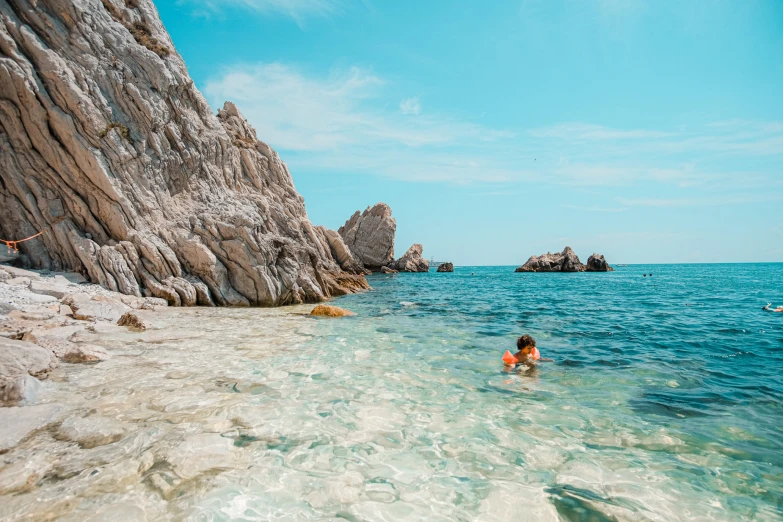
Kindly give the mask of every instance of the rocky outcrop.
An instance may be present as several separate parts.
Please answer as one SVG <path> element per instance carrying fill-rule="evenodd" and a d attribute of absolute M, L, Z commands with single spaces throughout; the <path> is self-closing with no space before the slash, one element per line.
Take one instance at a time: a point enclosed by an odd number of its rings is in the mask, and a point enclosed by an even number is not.
<path fill-rule="evenodd" d="M 311 311 L 310 315 L 314 316 L 327 317 L 331 317 L 333 318 L 340 317 L 352 316 L 357 315 L 355 313 L 345 309 L 339 307 L 327 305 L 318 305 Z"/>
<path fill-rule="evenodd" d="M 423 249 L 422 244 L 413 244 L 402 257 L 393 263 L 392 267 L 400 272 L 429 272 L 429 262 L 422 257 Z"/>
<path fill-rule="evenodd" d="M 380 272 L 384 274 L 396 274 L 399 272 L 398 271 L 387 266 L 383 266 L 385 267 L 381 267 Z"/>
<path fill-rule="evenodd" d="M 394 241 L 396 230 L 396 220 L 392 216 L 391 208 L 384 203 L 379 203 L 372 207 L 368 207 L 363 213 L 356 211 L 351 217 L 338 231 L 345 244 L 356 259 L 365 268 L 372 271 L 379 271 L 381 267 L 388 266 L 394 262 Z"/>
<path fill-rule="evenodd" d="M 570 247 L 566 246 L 563 252 L 553 254 L 549 253 L 539 256 L 531 256 L 525 264 L 514 271 L 518 272 L 583 272 L 587 269 L 580 261 L 574 252 Z"/>
<path fill-rule="evenodd" d="M 322 226 L 317 226 L 315 230 L 325 250 L 330 251 L 332 256 L 343 270 L 352 274 L 369 274 L 372 272 L 365 269 L 360 261 L 357 260 L 338 232 L 326 228 Z"/>
<path fill-rule="evenodd" d="M 80 271 L 107 289 L 129 295 L 159 297 L 174 305 L 280 305 L 316 301 L 369 288 L 358 269 L 334 256 L 332 243 L 311 225 L 287 167 L 270 147 L 262 142 L 234 105 L 227 102 L 216 116 L 193 83 L 162 24 L 151 0 L 0 0 L 0 231 L 5 239 L 22 239 L 44 230 L 44 234 L 21 244 L 20 261 L 37 268 Z"/>
<path fill-rule="evenodd" d="M 454 270 L 454 266 L 451 262 L 446 262 L 441 264 L 437 267 L 437 272 L 453 272 Z"/>
<path fill-rule="evenodd" d="M 591 272 L 605 272 L 615 270 L 610 266 L 609 266 L 603 255 L 595 253 L 588 258 L 586 266 L 586 271 Z"/>

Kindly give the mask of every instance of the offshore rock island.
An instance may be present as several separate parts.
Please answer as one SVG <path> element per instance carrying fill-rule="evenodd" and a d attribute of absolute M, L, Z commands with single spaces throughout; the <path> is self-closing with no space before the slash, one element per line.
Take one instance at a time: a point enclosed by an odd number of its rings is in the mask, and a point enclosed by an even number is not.
<path fill-rule="evenodd" d="M 515 269 L 515 272 L 599 272 L 613 271 L 602 255 L 593 253 L 588 260 L 587 265 L 582 264 L 578 257 L 570 247 L 566 246 L 562 252 L 553 254 L 549 253 L 538 256 L 531 256 L 525 264 Z"/>

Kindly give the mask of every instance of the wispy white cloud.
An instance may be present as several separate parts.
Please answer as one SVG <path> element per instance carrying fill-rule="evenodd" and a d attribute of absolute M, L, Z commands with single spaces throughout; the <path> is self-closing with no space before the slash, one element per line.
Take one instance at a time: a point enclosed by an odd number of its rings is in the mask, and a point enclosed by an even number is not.
<path fill-rule="evenodd" d="M 354 67 L 347 70 L 335 71 L 325 77 L 311 77 L 292 67 L 277 63 L 261 64 L 233 66 L 205 83 L 205 93 L 214 106 L 221 106 L 223 100 L 232 100 L 255 127 L 261 137 L 275 147 L 288 150 L 311 151 L 333 150 L 337 147 L 356 146 L 375 146 L 380 148 L 438 146 L 464 141 L 492 141 L 511 136 L 506 132 L 488 128 L 442 115 L 420 116 L 413 121 L 402 114 L 384 108 L 383 89 L 385 82 L 370 71 Z M 419 100 L 412 98 L 400 104 L 413 114 L 420 112 Z"/>
<path fill-rule="evenodd" d="M 776 122 L 728 121 L 695 128 L 655 129 L 634 128 L 626 129 L 576 122 L 565 123 L 514 132 L 491 127 L 428 108 L 425 114 L 417 97 L 402 97 L 395 86 L 370 69 L 354 67 L 314 75 L 290 65 L 275 63 L 238 64 L 217 72 L 206 84 L 204 91 L 213 107 L 220 107 L 226 99 L 235 102 L 257 131 L 259 137 L 280 151 L 291 167 L 387 176 L 395 179 L 461 183 L 484 182 L 532 183 L 579 187 L 630 187 L 651 183 L 686 189 L 709 188 L 712 192 L 741 193 L 782 193 L 783 177 L 770 174 L 768 155 L 783 154 L 783 124 Z M 613 205 L 596 204 L 592 211 L 608 211 Z M 703 204 L 697 198 L 668 204 Z M 760 169 L 749 163 L 753 157 L 759 158 Z M 637 200 L 636 207 L 646 202 Z"/>
<path fill-rule="evenodd" d="M 414 97 L 403 99 L 400 103 L 400 110 L 403 114 L 418 115 L 421 111 L 421 105 L 418 97 Z"/>

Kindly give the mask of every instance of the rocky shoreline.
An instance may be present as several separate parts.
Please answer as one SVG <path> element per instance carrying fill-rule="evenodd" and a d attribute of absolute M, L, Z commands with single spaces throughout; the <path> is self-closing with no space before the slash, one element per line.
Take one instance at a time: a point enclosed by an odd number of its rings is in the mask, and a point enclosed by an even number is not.
<path fill-rule="evenodd" d="M 138 331 L 146 329 L 156 311 L 168 307 L 166 300 L 155 298 L 143 298 L 121 294 L 87 282 L 80 275 L 72 273 L 58 274 L 34 272 L 0 264 L 0 405 L 5 406 L 34 401 L 41 382 L 61 363 L 93 363 L 109 359 L 111 355 L 103 349 L 90 343 L 92 337 L 105 328 L 124 327 Z"/>

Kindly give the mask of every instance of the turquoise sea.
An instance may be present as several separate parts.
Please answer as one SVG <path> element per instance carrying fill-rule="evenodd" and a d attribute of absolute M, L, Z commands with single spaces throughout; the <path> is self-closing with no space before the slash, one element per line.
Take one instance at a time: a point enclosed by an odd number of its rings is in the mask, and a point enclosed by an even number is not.
<path fill-rule="evenodd" d="M 38 431 L 2 458 L 40 468 L 36 488 L 0 497 L 1 520 L 360 521 L 759 521 L 783 520 L 783 314 L 761 311 L 765 303 L 783 304 L 783 264 L 627 266 L 612 273 L 515 274 L 512 267 L 457 267 L 455 272 L 369 276 L 374 291 L 333 300 L 358 315 L 339 319 L 309 317 L 313 305 L 268 309 L 170 309 L 156 312 L 144 333 L 104 324 L 80 335 L 80 341 L 102 345 L 113 357 L 96 365 L 62 365 L 43 385 L 39 402 L 61 404 L 65 415 L 122 428 L 119 441 L 83 448 L 58 435 L 58 428 Z M 529 372 L 504 371 L 500 357 L 525 332 L 535 337 L 543 357 L 554 359 Z"/>
<path fill-rule="evenodd" d="M 320 333 L 303 350 L 321 362 L 326 381 L 323 387 L 302 382 L 302 391 L 325 422 L 362 423 L 362 410 L 369 408 L 388 429 L 385 442 L 367 443 L 362 457 L 354 457 L 366 477 L 399 491 L 400 484 L 434 500 L 433 513 L 471 521 L 489 497 L 499 510 L 498 519 L 525 519 L 534 507 L 546 518 L 548 502 L 562 520 L 783 520 L 783 315 L 761 311 L 765 303 L 783 304 L 783 264 L 707 264 L 703 265 L 631 265 L 611 273 L 515 274 L 512 267 L 457 267 L 454 272 L 370 276 L 374 292 L 337 299 L 334 304 L 356 311 L 360 316 L 340 321 L 321 321 Z M 528 373 L 505 372 L 499 358 L 523 332 L 536 337 L 542 356 L 555 359 Z M 412 506 L 398 516 L 424 516 Z"/>

